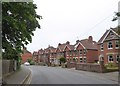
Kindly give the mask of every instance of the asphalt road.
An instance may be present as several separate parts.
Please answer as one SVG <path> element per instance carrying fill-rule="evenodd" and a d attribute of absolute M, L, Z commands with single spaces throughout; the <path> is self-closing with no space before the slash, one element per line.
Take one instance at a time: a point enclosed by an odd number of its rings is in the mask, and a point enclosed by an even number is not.
<path fill-rule="evenodd" d="M 32 73 L 31 80 L 31 84 L 118 84 L 118 82 L 105 78 L 98 73 L 93 73 L 84 71 L 80 71 L 76 70 L 76 71 L 70 69 L 57 67 L 53 67 L 41 66 L 28 66 L 30 69 Z"/>

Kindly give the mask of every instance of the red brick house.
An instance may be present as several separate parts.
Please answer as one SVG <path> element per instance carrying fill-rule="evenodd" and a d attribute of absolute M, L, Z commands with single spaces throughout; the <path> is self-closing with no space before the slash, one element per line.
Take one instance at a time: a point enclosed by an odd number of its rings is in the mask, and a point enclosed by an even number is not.
<path fill-rule="evenodd" d="M 21 57 L 22 59 L 22 63 L 28 62 L 27 61 L 28 59 L 32 59 L 32 53 L 30 52 L 25 48 L 23 49 L 23 53 Z"/>
<path fill-rule="evenodd" d="M 44 50 L 41 48 L 38 52 L 38 59 L 39 61 L 37 62 L 44 62 L 44 58 L 43 57 Z"/>
<path fill-rule="evenodd" d="M 34 62 L 38 63 L 39 61 L 38 57 L 38 53 L 39 52 L 35 51 L 33 53 L 33 58 L 32 58 Z"/>
<path fill-rule="evenodd" d="M 56 50 L 57 49 L 51 46 L 49 46 L 49 53 L 50 55 L 49 56 L 50 64 L 53 64 L 54 65 L 56 61 L 56 51 L 55 53 Z"/>
<path fill-rule="evenodd" d="M 71 45 L 69 41 L 67 41 L 65 46 L 63 50 L 65 54 L 66 55 L 64 55 L 67 61 L 73 61 L 73 59 L 75 55 L 74 45 Z"/>
<path fill-rule="evenodd" d="M 106 31 L 103 35 L 98 42 L 98 51 L 99 59 L 105 60 L 104 61 L 105 64 L 110 63 L 115 63 L 115 65 L 118 61 L 118 58 L 120 58 L 120 50 L 119 46 L 120 34 L 119 36 L 117 32 L 118 28 L 109 28 L 111 29 L 107 30 Z"/>
<path fill-rule="evenodd" d="M 60 60 L 58 60 L 62 57 L 65 57 L 65 51 L 64 50 L 65 46 L 69 43 L 67 42 L 62 44 L 60 43 L 59 43 L 55 51 L 56 53 L 56 64 L 60 65 L 58 64 L 60 64 Z"/>
<path fill-rule="evenodd" d="M 78 40 L 77 39 L 75 46 L 74 44 L 75 48 L 75 53 L 76 53 L 75 57 L 77 61 L 77 62 L 84 63 L 91 63 L 99 61 L 98 60 L 98 54 L 97 43 L 94 41 L 93 40 L 92 36 L 88 36 L 90 37 L 88 39 Z"/>

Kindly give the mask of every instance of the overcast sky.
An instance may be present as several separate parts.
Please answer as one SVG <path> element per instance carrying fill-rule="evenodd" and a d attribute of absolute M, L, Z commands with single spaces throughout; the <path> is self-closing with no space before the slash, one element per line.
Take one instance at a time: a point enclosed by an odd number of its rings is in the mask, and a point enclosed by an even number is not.
<path fill-rule="evenodd" d="M 37 14 L 41 15 L 43 18 L 43 19 L 39 21 L 40 25 L 41 25 L 41 29 L 37 29 L 34 33 L 34 35 L 32 38 L 32 44 L 31 42 L 28 46 L 27 44 L 27 49 L 32 52 L 35 51 L 37 51 L 42 48 L 47 48 L 49 44 L 50 45 L 56 47 L 57 47 L 58 43 L 65 43 L 66 41 L 70 41 L 71 44 L 75 44 L 76 40 L 80 39 L 79 40 L 88 38 L 88 36 L 93 36 L 93 40 L 97 42 L 104 33 L 105 31 L 111 27 L 116 27 L 117 25 L 117 21 L 113 22 L 111 21 L 114 15 L 115 14 L 113 13 L 118 11 L 118 3 L 120 0 L 34 0 L 34 3 L 37 5 L 38 9 L 36 10 Z"/>

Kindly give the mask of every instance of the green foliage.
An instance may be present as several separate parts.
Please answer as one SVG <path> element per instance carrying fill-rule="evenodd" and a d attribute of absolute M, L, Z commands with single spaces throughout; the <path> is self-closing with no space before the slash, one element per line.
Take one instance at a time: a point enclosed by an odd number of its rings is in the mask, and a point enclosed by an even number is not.
<path fill-rule="evenodd" d="M 64 62 L 66 62 L 66 58 L 62 57 L 60 58 L 60 62 L 66 63 Z"/>
<path fill-rule="evenodd" d="M 35 65 L 35 63 L 36 62 L 32 61 L 31 60 L 30 65 Z"/>
<path fill-rule="evenodd" d="M 26 60 L 28 61 L 29 63 L 33 60 L 29 58 L 29 59 Z"/>
<path fill-rule="evenodd" d="M 31 64 L 29 65 L 34 65 L 36 63 L 31 59 L 27 59 L 27 61 Z"/>
<path fill-rule="evenodd" d="M 109 68 L 114 68 L 118 66 L 113 63 L 109 63 L 104 65 L 106 66 L 104 67 Z"/>
<path fill-rule="evenodd" d="M 120 17 L 120 12 L 115 12 L 115 15 L 113 19 L 111 20 L 114 21 L 118 20 L 118 17 Z"/>
<path fill-rule="evenodd" d="M 41 19 L 41 16 L 37 15 L 35 9 L 37 9 L 36 5 L 31 2 L 3 2 L 2 5 L 2 47 L 4 51 L 2 54 L 4 60 L 5 59 L 18 59 L 19 56 L 20 58 L 20 53 L 22 53 L 22 48 L 30 42 L 32 41 L 32 36 L 34 35 L 33 32 L 34 30 L 35 32 L 36 28 L 40 28 L 40 26 L 37 19 Z"/>

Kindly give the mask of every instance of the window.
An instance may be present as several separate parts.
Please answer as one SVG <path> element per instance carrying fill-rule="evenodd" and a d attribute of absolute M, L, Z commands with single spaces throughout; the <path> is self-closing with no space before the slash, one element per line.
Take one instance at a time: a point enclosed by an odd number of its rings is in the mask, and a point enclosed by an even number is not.
<path fill-rule="evenodd" d="M 82 57 L 80 57 L 80 62 L 82 62 Z"/>
<path fill-rule="evenodd" d="M 108 62 L 113 62 L 113 57 L 114 56 L 110 55 L 108 57 Z"/>
<path fill-rule="evenodd" d="M 67 51 L 66 53 L 67 57 L 69 54 Z"/>
<path fill-rule="evenodd" d="M 108 49 L 112 49 L 113 47 L 111 40 L 109 43 L 108 41 Z"/>
<path fill-rule="evenodd" d="M 86 63 L 86 57 L 84 57 L 84 63 Z"/>
<path fill-rule="evenodd" d="M 70 51 L 70 56 L 72 56 L 72 51 Z"/>
<path fill-rule="evenodd" d="M 112 32 L 111 31 L 110 36 L 113 36 L 115 34 Z"/>
<path fill-rule="evenodd" d="M 82 50 L 80 50 L 80 55 L 82 55 Z"/>
<path fill-rule="evenodd" d="M 102 43 L 100 47 L 101 51 L 103 51 L 103 45 Z"/>
<path fill-rule="evenodd" d="M 86 54 L 86 50 L 84 50 L 84 56 Z"/>
<path fill-rule="evenodd" d="M 119 41 L 115 41 L 115 48 L 117 48 L 118 50 L 119 46 Z"/>
<path fill-rule="evenodd" d="M 119 59 L 120 59 L 120 55 L 116 55 L 116 60 L 117 64 Z"/>

